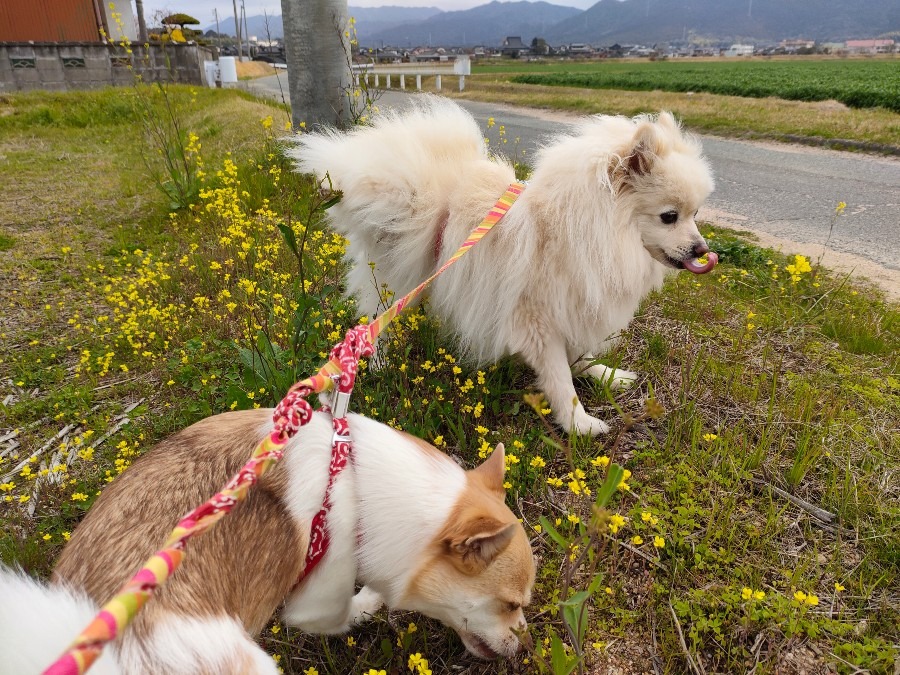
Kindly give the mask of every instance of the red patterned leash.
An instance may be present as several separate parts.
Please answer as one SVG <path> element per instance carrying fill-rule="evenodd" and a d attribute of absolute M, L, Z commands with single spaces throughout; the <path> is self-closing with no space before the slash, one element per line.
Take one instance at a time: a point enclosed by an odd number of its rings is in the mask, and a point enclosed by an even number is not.
<path fill-rule="evenodd" d="M 358 369 L 358 360 L 374 354 L 374 340 L 387 324 L 421 293 L 427 285 L 477 243 L 506 213 L 524 189 L 523 184 L 513 183 L 452 257 L 432 276 L 398 301 L 370 325 L 357 326 L 349 331 L 344 340 L 333 348 L 328 362 L 313 376 L 295 384 L 277 406 L 273 416 L 274 429 L 256 448 L 247 463 L 217 494 L 185 516 L 173 530 L 166 542 L 102 609 L 62 656 L 44 671 L 44 675 L 83 675 L 100 655 L 104 646 L 122 632 L 145 603 L 156 588 L 164 584 L 181 563 L 187 540 L 211 527 L 248 494 L 249 490 L 272 465 L 283 457 L 285 445 L 313 415 L 306 396 L 336 388 L 333 416 L 332 454 L 324 504 L 313 519 L 309 547 L 301 579 L 309 575 L 327 552 L 328 544 L 326 517 L 331 504 L 330 497 L 335 479 L 347 464 L 351 448 L 346 412 Z"/>

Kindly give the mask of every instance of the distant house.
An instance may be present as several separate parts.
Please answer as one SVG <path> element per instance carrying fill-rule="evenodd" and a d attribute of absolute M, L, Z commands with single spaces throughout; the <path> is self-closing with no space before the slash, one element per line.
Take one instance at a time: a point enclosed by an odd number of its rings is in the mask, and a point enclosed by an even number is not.
<path fill-rule="evenodd" d="M 820 48 L 823 53 L 830 54 L 846 54 L 846 47 L 845 43 L 841 42 L 826 42 L 821 44 L 820 43 Z"/>
<path fill-rule="evenodd" d="M 894 41 L 891 39 L 870 39 L 868 40 L 848 40 L 846 43 L 846 48 L 849 53 L 866 54 L 892 53 L 894 49 Z"/>
<path fill-rule="evenodd" d="M 593 47 L 589 44 L 585 43 L 573 43 L 569 45 L 567 50 L 569 54 L 574 56 L 581 55 L 591 55 L 594 51 Z"/>
<path fill-rule="evenodd" d="M 503 41 L 500 52 L 504 56 L 508 56 L 513 58 L 517 58 L 523 54 L 530 52 L 530 47 L 522 42 L 521 36 L 507 36 Z"/>
<path fill-rule="evenodd" d="M 752 56 L 754 52 L 754 45 L 733 44 L 724 52 L 724 56 L 729 57 L 748 56 Z"/>
<path fill-rule="evenodd" d="M 783 50 L 784 53 L 789 53 L 808 52 L 814 49 L 816 44 L 814 40 L 796 39 L 790 39 L 786 40 L 782 40 L 779 44 L 779 49 Z"/>

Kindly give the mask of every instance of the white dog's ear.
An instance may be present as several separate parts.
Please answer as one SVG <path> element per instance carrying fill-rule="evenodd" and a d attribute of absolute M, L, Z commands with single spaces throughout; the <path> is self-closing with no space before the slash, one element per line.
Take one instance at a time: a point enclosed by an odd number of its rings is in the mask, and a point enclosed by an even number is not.
<path fill-rule="evenodd" d="M 505 457 L 505 449 L 503 443 L 498 443 L 492 454 L 480 465 L 472 470 L 472 474 L 480 479 L 487 489 L 501 493 L 506 493 L 503 485 L 505 481 L 504 477 L 506 468 Z"/>
<path fill-rule="evenodd" d="M 463 532 L 447 541 L 454 566 L 463 573 L 473 575 L 481 572 L 509 545 L 517 529 L 517 523 L 503 524 L 491 518 L 479 518 L 468 523 Z"/>
<path fill-rule="evenodd" d="M 678 133 L 680 130 L 680 126 L 672 113 L 668 111 L 663 111 L 659 113 L 657 120 L 659 125 L 666 128 L 669 131 Z"/>
<path fill-rule="evenodd" d="M 658 154 L 660 140 L 654 124 L 645 120 L 638 127 L 632 140 L 630 151 L 625 159 L 626 172 L 632 176 L 642 176 L 650 173 L 653 164 Z"/>

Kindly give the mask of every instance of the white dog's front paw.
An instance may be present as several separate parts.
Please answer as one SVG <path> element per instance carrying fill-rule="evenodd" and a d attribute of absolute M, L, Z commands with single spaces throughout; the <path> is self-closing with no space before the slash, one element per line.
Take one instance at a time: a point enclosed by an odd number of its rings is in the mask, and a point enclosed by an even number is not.
<path fill-rule="evenodd" d="M 351 618 L 350 622 L 352 626 L 357 626 L 371 619 L 374 614 L 384 605 L 383 600 L 378 593 L 365 586 L 352 598 L 351 613 Z"/>
<path fill-rule="evenodd" d="M 610 429 L 608 425 L 603 421 L 588 414 L 581 405 L 579 405 L 569 420 L 564 422 L 560 420 L 561 425 L 569 427 L 571 433 L 576 433 L 580 435 L 587 435 L 594 436 L 608 433 Z"/>

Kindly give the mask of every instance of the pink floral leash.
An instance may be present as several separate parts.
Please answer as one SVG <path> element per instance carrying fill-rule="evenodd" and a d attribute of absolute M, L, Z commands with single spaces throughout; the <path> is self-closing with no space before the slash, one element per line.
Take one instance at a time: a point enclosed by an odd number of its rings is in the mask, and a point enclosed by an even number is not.
<path fill-rule="evenodd" d="M 323 505 L 312 521 L 309 545 L 301 580 L 309 575 L 326 554 L 329 542 L 326 519 L 331 505 L 331 492 L 336 478 L 347 465 L 352 447 L 346 415 L 358 368 L 358 360 L 373 355 L 375 339 L 385 327 L 437 277 L 484 237 L 503 217 L 524 189 L 522 183 L 512 183 L 485 218 L 470 234 L 453 256 L 429 278 L 398 301 L 369 325 L 359 325 L 349 331 L 343 340 L 332 349 L 329 361 L 314 375 L 294 385 L 274 410 L 273 431 L 260 442 L 246 464 L 217 494 L 182 518 L 164 544 L 103 608 L 60 658 L 43 671 L 45 675 L 83 675 L 100 655 L 104 646 L 122 632 L 158 587 L 164 584 L 181 563 L 187 540 L 211 527 L 245 497 L 261 476 L 283 457 L 286 444 L 312 417 L 312 408 L 306 399 L 310 394 L 336 389 L 332 413 L 334 430 L 328 482 Z"/>

